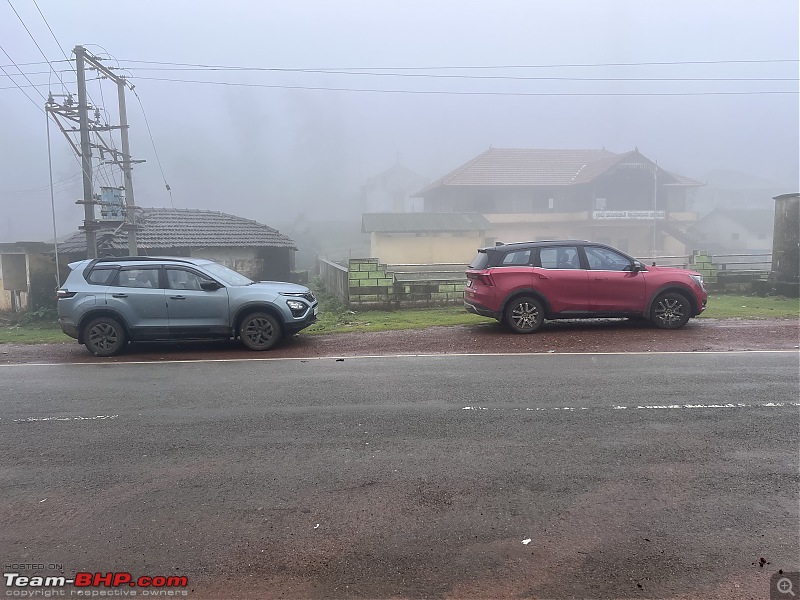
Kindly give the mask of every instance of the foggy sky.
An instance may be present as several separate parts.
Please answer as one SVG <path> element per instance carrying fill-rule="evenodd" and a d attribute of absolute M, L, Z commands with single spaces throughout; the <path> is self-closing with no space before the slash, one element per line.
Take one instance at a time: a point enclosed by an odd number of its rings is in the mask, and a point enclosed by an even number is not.
<path fill-rule="evenodd" d="M 230 2 L 125 0 L 112 2 L 39 0 L 38 4 L 68 56 L 78 43 L 99 55 L 112 54 L 128 72 L 144 105 L 175 207 L 221 210 L 272 225 L 288 223 L 301 214 L 315 221 L 358 217 L 357 192 L 363 182 L 399 161 L 425 177 L 434 180 L 490 147 L 602 148 L 621 153 L 635 147 L 664 168 L 699 179 L 714 169 L 738 170 L 778 183 L 791 193 L 798 190 L 798 62 L 770 63 L 412 71 L 437 75 L 589 77 L 606 81 L 560 81 L 366 76 L 324 73 L 145 70 L 133 60 L 275 68 L 370 68 L 374 72 L 389 68 L 798 59 L 798 5 L 796 0 L 643 2 L 639 1 L 479 2 L 451 1 Z M 0 241 L 48 239 L 52 233 L 44 114 L 0 72 L 0 106 L 4 120 L 0 148 Z M 171 206 L 137 100 L 127 95 L 132 155 L 148 161 L 134 170 L 137 205 Z M 151 77 L 287 86 L 460 92 L 635 94 L 654 92 L 793 91 L 789 94 L 668 96 L 526 96 L 384 93 L 225 86 L 146 80 Z M 45 60 L 6 1 L 0 2 L 0 44 L 17 64 Z M 56 207 L 59 235 L 75 231 L 82 219 L 80 179 L 57 186 Z M 11 0 L 49 60 L 64 58 L 31 0 Z M 63 180 L 81 172 L 62 134 L 52 127 L 54 181 Z M 116 118 L 116 90 L 112 84 L 92 82 L 88 92 Z M 789 78 L 795 81 L 613 81 L 609 78 Z M 62 88 L 54 75 L 29 75 L 34 84 L 51 82 L 54 93 Z M 27 73 L 46 72 L 46 64 L 20 66 Z M 17 72 L 2 51 L 0 63 L 10 75 Z M 66 85 L 75 92 L 73 72 L 64 74 Z M 44 101 L 30 88 L 24 88 L 40 107 Z"/>

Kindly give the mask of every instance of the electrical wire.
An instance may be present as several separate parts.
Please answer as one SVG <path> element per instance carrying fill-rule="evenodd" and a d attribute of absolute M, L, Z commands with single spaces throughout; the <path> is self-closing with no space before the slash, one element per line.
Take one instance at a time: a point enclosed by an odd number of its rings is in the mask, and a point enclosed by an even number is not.
<path fill-rule="evenodd" d="M 627 96 L 636 97 L 659 96 L 711 96 L 798 94 L 796 90 L 766 90 L 732 91 L 686 92 L 517 92 L 483 91 L 425 90 L 362 88 L 314 86 L 266 84 L 166 78 L 140 76 L 136 79 L 171 82 L 255 88 L 309 90 L 316 91 L 333 91 L 379 93 L 404 94 L 437 95 L 496 96 L 549 97 L 610 97 Z"/>
<path fill-rule="evenodd" d="M 27 26 L 11 2 L 11 0 L 7 0 L 7 2 L 34 43 L 44 59 L 53 72 L 62 84 L 63 91 L 67 94 L 67 88 L 60 76 L 53 68 L 49 60 L 45 54 Z"/>
<path fill-rule="evenodd" d="M 165 187 L 169 195 L 172 208 L 175 208 L 174 201 L 170 185 L 167 182 L 156 147 L 154 139 L 142 101 L 138 93 L 132 87 L 131 89 L 138 101 L 141 108 L 145 123 L 151 142 L 156 160 L 164 182 Z"/>
<path fill-rule="evenodd" d="M 0 67 L 6 75 L 8 75 L 10 79 L 21 92 L 27 97 L 29 101 L 37 107 L 40 111 L 45 112 L 45 110 L 25 91 L 21 85 L 17 83 L 15 79 L 14 79 L 6 72 L 4 67 Z M 14 62 L 3 47 L 0 44 L 0 49 L 13 64 Z M 32 84 L 27 76 L 17 67 L 17 68 L 22 75 L 28 82 Z M 46 101 L 46 99 L 42 93 L 34 87 L 35 91 Z"/>
<path fill-rule="evenodd" d="M 367 71 L 452 70 L 516 69 L 584 68 L 607 67 L 655 66 L 698 65 L 743 64 L 798 63 L 800 59 L 741 59 L 694 61 L 629 62 L 607 63 L 573 63 L 526 65 L 476 65 L 397 67 L 326 67 L 309 69 L 301 68 L 271 68 L 205 64 L 122 59 L 122 62 L 141 64 L 146 64 L 240 70 L 314 71 L 369 70 Z"/>

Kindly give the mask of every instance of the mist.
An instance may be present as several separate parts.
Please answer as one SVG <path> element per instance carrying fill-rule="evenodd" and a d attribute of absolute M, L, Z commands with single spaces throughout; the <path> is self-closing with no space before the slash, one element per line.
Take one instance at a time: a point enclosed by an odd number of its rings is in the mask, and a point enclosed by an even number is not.
<path fill-rule="evenodd" d="M 83 2 L 80 8 L 51 0 L 38 3 L 68 57 L 77 43 L 125 70 L 145 108 L 129 93 L 128 110 L 132 154 L 148 161 L 134 168 L 137 205 L 220 210 L 281 228 L 299 222 L 358 222 L 361 212 L 359 191 L 364 182 L 399 161 L 428 180 L 437 179 L 492 146 L 518 148 L 603 148 L 620 153 L 637 148 L 664 168 L 702 181 L 712 171 L 748 173 L 790 193 L 798 189 L 798 3 L 674 2 L 663 4 L 632 2 L 338 2 L 277 3 L 245 2 Z M 8 4 L 0 5 L 0 45 L 38 87 L 15 88 L 29 84 L 23 77 L 0 76 L 0 101 L 5 119 L 0 155 L 0 242 L 52 239 L 47 147 L 42 98 L 35 92 L 62 91 L 60 83 L 42 62 L 44 58 Z M 51 126 L 55 209 L 59 237 L 76 231 L 82 220 L 80 168 L 61 132 Z M 12 2 L 49 60 L 64 60 L 60 49 L 35 7 L 23 0 Z M 90 83 L 91 98 L 116 117 L 116 90 L 108 81 Z M 342 72 L 212 70 L 133 61 L 287 69 L 335 69 Z M 548 68 L 436 69 L 432 67 L 495 67 L 536 64 Z M 8 75 L 19 73 L 1 52 L 0 61 Z M 64 72 L 64 82 L 74 93 L 74 73 Z M 498 77 L 546 77 L 550 79 L 502 79 Z M 392 75 L 354 74 L 361 70 Z M 151 144 L 144 113 L 156 144 Z"/>

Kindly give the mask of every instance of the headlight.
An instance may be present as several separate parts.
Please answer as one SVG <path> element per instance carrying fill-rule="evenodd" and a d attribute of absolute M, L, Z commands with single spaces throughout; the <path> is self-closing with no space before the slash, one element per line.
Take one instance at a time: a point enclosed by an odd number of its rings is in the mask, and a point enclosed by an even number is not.
<path fill-rule="evenodd" d="M 306 309 L 306 305 L 304 303 L 294 300 L 287 300 L 287 304 L 294 314 L 294 312 L 302 312 Z"/>
<path fill-rule="evenodd" d="M 303 316 L 307 311 L 309 306 L 303 302 L 297 300 L 289 299 L 286 302 L 294 318 L 298 318 Z"/>
<path fill-rule="evenodd" d="M 691 274 L 690 277 L 702 288 L 700 289 L 704 289 L 704 284 L 702 275 Z"/>

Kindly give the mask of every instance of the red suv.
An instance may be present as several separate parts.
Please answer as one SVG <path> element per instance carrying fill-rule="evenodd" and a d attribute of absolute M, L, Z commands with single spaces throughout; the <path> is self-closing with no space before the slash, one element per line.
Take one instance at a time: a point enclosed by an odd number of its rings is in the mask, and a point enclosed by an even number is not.
<path fill-rule="evenodd" d="M 468 311 L 497 319 L 519 333 L 531 333 L 537 330 L 545 319 L 603 318 L 611 317 L 648 318 L 659 328 L 677 329 L 705 309 L 708 298 L 700 273 L 678 268 L 649 266 L 606 245 L 584 241 L 566 240 L 502 244 L 480 250 L 466 272 L 465 307 Z"/>

